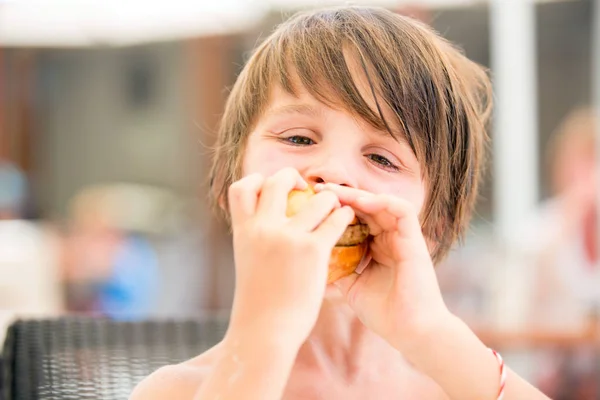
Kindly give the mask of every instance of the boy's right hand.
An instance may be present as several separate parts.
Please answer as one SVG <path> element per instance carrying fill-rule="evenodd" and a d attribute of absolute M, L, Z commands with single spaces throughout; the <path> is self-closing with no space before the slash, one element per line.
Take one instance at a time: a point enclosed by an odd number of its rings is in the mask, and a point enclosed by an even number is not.
<path fill-rule="evenodd" d="M 267 178 L 257 174 L 247 176 L 231 185 L 229 192 L 229 203 L 232 222 L 236 280 L 234 301 L 228 333 L 238 338 L 249 335 L 260 335 L 261 339 L 284 340 L 286 345 L 295 345 L 299 347 L 309 334 L 317 319 L 326 288 L 329 259 L 332 249 L 355 215 L 350 207 L 341 207 L 337 195 L 327 190 L 314 196 L 302 211 L 290 218 L 286 216 L 288 193 L 294 189 L 304 189 L 307 184 L 295 169 L 286 168 Z"/>

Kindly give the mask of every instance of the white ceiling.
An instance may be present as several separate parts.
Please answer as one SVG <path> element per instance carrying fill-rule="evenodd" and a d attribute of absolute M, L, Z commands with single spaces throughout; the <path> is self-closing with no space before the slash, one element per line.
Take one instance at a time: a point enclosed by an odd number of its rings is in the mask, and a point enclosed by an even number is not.
<path fill-rule="evenodd" d="M 146 42 L 229 33 L 242 31 L 254 25 L 269 11 L 275 10 L 288 11 L 300 8 L 341 4 L 380 5 L 390 7 L 399 7 L 405 5 L 436 6 L 454 6 L 486 2 L 486 0 L 374 0 L 352 1 L 318 0 L 137 0 L 0 0 L 0 45 L 15 47 L 75 47 L 101 45 L 120 46 Z"/>
<path fill-rule="evenodd" d="M 125 45 L 143 42 L 228 33 L 244 30 L 258 21 L 265 13 L 265 5 L 258 1 L 246 0 L 205 0 L 193 1 L 171 0 L 163 1 L 141 0 L 0 0 L 0 44 L 16 47 L 27 46 L 49 46 L 72 47 L 99 45 Z"/>

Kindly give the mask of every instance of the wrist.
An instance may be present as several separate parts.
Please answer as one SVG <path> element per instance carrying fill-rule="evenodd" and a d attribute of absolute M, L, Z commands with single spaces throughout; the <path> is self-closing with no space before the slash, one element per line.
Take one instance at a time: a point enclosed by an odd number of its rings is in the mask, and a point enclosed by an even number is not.
<path fill-rule="evenodd" d="M 234 304 L 231 315 L 228 331 L 238 338 L 251 337 L 258 341 L 265 341 L 287 347 L 294 347 L 299 348 L 306 339 L 314 323 L 302 317 L 304 313 L 282 308 L 275 308 L 268 310 L 265 309 L 258 311 L 244 307 L 239 307 Z"/>
<path fill-rule="evenodd" d="M 421 337 L 415 340 L 404 355 L 414 368 L 433 379 L 451 398 L 470 399 L 495 399 L 499 392 L 499 388 L 506 382 L 506 376 L 500 377 L 499 372 L 502 373 L 503 368 L 499 368 L 499 361 L 462 320 L 448 312 L 446 316 L 440 319 L 439 324 L 424 331 Z"/>
<path fill-rule="evenodd" d="M 464 323 L 446 309 L 434 317 L 430 315 L 428 318 L 424 318 L 413 324 L 413 328 L 410 335 L 401 338 L 392 345 L 399 350 L 408 361 L 415 365 L 425 364 L 431 358 L 435 358 L 439 347 L 442 343 L 440 337 L 450 337 L 459 329 L 458 325 Z"/>

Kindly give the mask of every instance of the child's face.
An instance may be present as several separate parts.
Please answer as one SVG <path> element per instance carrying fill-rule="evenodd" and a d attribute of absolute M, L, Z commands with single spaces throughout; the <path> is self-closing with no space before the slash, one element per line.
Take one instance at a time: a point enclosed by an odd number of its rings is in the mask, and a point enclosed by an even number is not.
<path fill-rule="evenodd" d="M 289 94 L 280 88 L 275 86 L 268 109 L 257 122 L 254 130 L 249 137 L 244 157 L 243 174 L 259 173 L 268 176 L 285 167 L 292 167 L 298 170 L 309 184 L 325 182 L 345 185 L 375 193 L 384 193 L 399 196 L 411 202 L 420 211 L 425 199 L 426 188 L 417 159 L 407 143 L 395 139 L 387 132 L 381 132 L 346 111 L 331 108 L 318 101 L 305 91 L 300 92 L 298 97 Z"/>

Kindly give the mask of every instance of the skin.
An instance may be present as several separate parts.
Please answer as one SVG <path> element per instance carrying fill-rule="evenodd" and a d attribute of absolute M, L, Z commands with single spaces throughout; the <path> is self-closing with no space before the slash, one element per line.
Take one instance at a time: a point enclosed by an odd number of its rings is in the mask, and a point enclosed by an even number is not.
<path fill-rule="evenodd" d="M 327 107 L 302 90 L 296 98 L 275 87 L 268 107 L 249 136 L 243 167 L 244 177 L 229 188 L 236 266 L 236 289 L 229 330 L 222 342 L 206 353 L 181 365 L 164 367 L 139 384 L 131 399 L 332 399 L 396 398 L 401 399 L 496 399 L 499 385 L 499 368 L 496 359 L 463 322 L 448 312 L 440 293 L 426 240 L 422 235 L 419 217 L 428 191 L 418 161 L 407 144 L 373 128 L 346 111 Z M 355 214 L 368 224 L 373 238 L 366 270 L 326 286 L 327 262 L 332 247 Z M 318 192 L 304 210 L 291 218 L 284 217 L 287 195 L 293 188 L 302 188 L 307 184 L 315 185 Z M 509 371 L 506 399 L 543 399 L 547 398 Z M 367 100 L 370 92 L 358 73 L 355 79 Z"/>
<path fill-rule="evenodd" d="M 597 186 L 598 181 L 596 164 L 594 152 L 589 150 L 589 143 L 577 137 L 575 137 L 566 143 L 554 163 L 552 180 L 553 194 L 561 206 L 562 222 L 563 228 L 561 237 L 556 240 L 563 241 L 579 233 L 583 236 L 586 257 L 591 264 L 596 262 L 598 258 L 598 245 L 596 224 L 597 220 Z"/>

